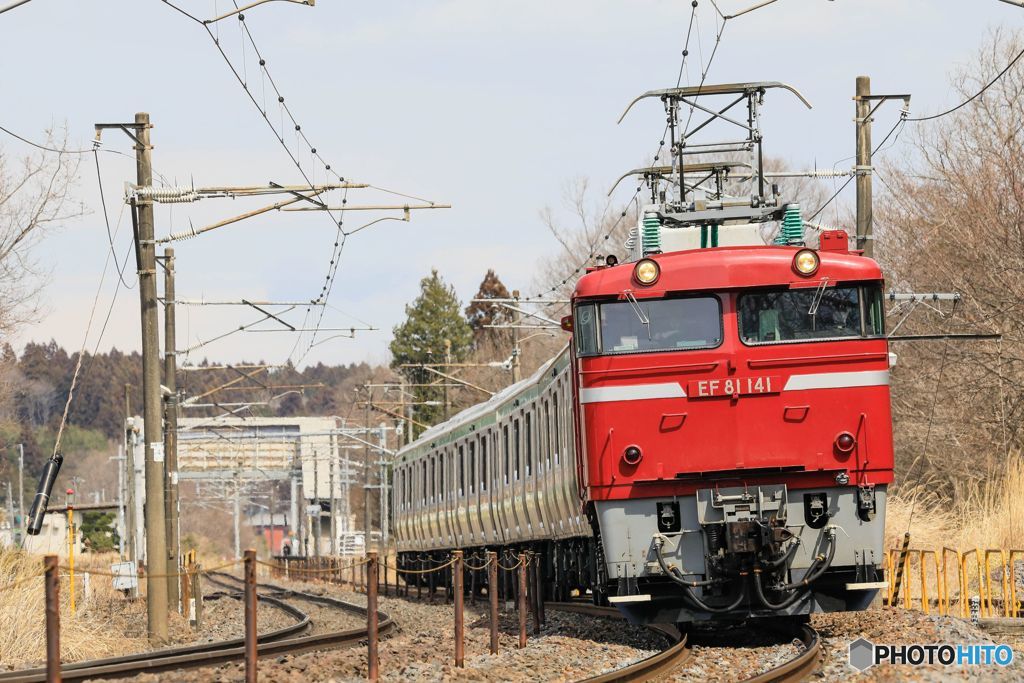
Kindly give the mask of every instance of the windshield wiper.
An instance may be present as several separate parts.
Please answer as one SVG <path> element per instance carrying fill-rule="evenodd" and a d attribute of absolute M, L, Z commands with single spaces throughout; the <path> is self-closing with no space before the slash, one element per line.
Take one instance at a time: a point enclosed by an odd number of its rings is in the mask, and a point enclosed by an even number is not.
<path fill-rule="evenodd" d="M 829 277 L 825 276 L 822 280 L 814 295 L 808 311 L 808 316 L 816 316 L 827 285 L 829 281 Z"/>
<path fill-rule="evenodd" d="M 631 290 L 625 290 L 623 293 L 626 299 L 630 304 L 639 320 L 645 327 L 647 331 L 649 341 L 651 341 L 652 337 L 649 318 L 648 318 L 640 307 L 639 303 Z"/>

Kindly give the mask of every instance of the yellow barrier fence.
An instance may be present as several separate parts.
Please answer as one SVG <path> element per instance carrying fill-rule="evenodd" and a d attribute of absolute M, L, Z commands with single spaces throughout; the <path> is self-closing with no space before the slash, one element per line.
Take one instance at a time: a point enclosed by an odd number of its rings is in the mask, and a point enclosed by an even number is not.
<path fill-rule="evenodd" d="M 955 615 L 965 618 L 971 617 L 971 598 L 977 597 L 979 616 L 985 618 L 997 617 L 1016 618 L 1024 617 L 1017 584 L 1023 580 L 1016 573 L 1018 565 L 1024 562 L 1024 549 L 987 549 L 973 548 L 963 551 L 943 546 L 941 550 L 892 548 L 883 556 L 887 580 L 886 605 L 908 609 L 918 609 L 926 614 Z M 901 585 L 897 586 L 897 576 L 901 576 Z"/>

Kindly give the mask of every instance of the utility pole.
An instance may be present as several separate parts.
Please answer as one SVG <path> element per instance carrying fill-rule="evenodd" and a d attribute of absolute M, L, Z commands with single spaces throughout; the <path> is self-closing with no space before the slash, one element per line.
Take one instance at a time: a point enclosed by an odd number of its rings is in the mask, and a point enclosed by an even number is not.
<path fill-rule="evenodd" d="M 370 501 L 371 487 L 371 477 L 372 467 L 370 457 L 369 438 L 364 440 L 364 505 L 363 514 L 364 542 L 366 551 L 370 550 L 371 532 Z M 365 429 L 369 430 L 371 405 L 373 398 L 371 388 L 368 383 L 364 386 L 367 396 L 363 422 Z M 369 436 L 368 430 L 364 435 Z"/>
<path fill-rule="evenodd" d="M 311 521 L 311 530 L 314 535 L 313 550 L 315 557 L 320 557 L 321 553 L 320 535 L 321 531 L 321 513 L 319 491 L 319 469 L 320 465 L 318 452 L 314 448 L 313 455 L 314 466 L 313 471 L 314 478 L 313 493 L 309 510 L 315 509 L 315 516 Z"/>
<path fill-rule="evenodd" d="M 448 382 L 445 382 L 443 389 L 443 418 L 446 422 L 450 416 L 450 403 Z M 444 339 L 445 355 L 445 370 L 450 373 L 451 371 L 452 358 L 451 353 L 451 339 Z"/>
<path fill-rule="evenodd" d="M 379 448 L 378 461 L 380 465 L 379 474 L 379 500 L 381 535 L 381 550 L 386 553 L 388 545 L 389 525 L 389 488 L 388 463 L 386 459 L 387 447 L 385 424 L 381 423 L 378 438 Z"/>
<path fill-rule="evenodd" d="M 866 76 L 858 76 L 856 80 L 855 110 L 856 138 L 856 248 L 863 251 L 864 256 L 873 258 L 874 250 L 872 180 L 873 173 L 871 127 L 873 114 L 885 101 L 903 99 L 903 106 L 900 115 L 904 120 L 909 116 L 911 95 L 909 93 L 895 94 L 871 95 L 870 78 Z"/>
<path fill-rule="evenodd" d="M 520 343 L 520 338 L 519 327 L 521 324 L 521 315 L 518 309 L 520 294 L 519 290 L 513 290 L 512 295 L 516 303 L 513 312 L 512 335 L 513 333 L 513 345 L 511 362 L 512 380 L 513 384 L 518 382 L 522 379 L 521 374 Z"/>
<path fill-rule="evenodd" d="M 872 174 L 871 119 L 872 110 L 870 98 L 870 77 L 859 75 L 856 79 L 856 94 L 855 101 L 856 119 L 856 249 L 863 250 L 864 256 L 873 257 L 872 210 Z"/>
<path fill-rule="evenodd" d="M 177 576 L 179 564 L 178 492 L 177 443 L 177 423 L 178 397 L 176 387 L 176 360 L 174 254 L 173 248 L 165 248 L 164 253 L 164 323 L 165 329 L 164 384 L 169 392 L 165 399 L 165 416 L 164 445 L 166 461 L 165 494 L 165 514 L 166 520 L 168 601 L 173 608 L 177 608 L 179 601 L 179 581 Z"/>
<path fill-rule="evenodd" d="M 146 553 L 150 569 L 146 574 L 147 590 L 147 628 L 150 639 L 165 641 L 168 635 L 168 590 L 166 577 L 161 577 L 167 555 L 164 495 L 164 460 L 161 417 L 161 372 L 159 350 L 158 307 L 153 199 L 146 197 L 134 199 L 135 239 L 141 310 L 144 408 Z M 134 124 L 117 126 L 127 132 L 134 131 L 137 166 L 137 186 L 147 188 L 152 187 L 152 148 L 150 142 L 150 118 L 148 113 L 137 113 Z"/>
<path fill-rule="evenodd" d="M 24 505 L 24 448 L 22 443 L 18 444 L 19 453 L 18 504 L 18 509 L 20 517 L 20 541 L 19 545 L 23 544 L 26 533 L 26 513 Z"/>
<path fill-rule="evenodd" d="M 337 506 L 338 502 L 335 493 L 335 480 L 336 450 L 332 445 L 329 452 L 329 486 L 330 516 L 329 531 L 331 536 L 330 541 L 330 555 L 334 557 L 338 556 L 337 540 L 338 536 L 337 521 Z"/>
<path fill-rule="evenodd" d="M 240 557 L 241 550 L 240 547 L 240 535 L 241 531 L 240 520 L 241 515 L 240 494 L 240 476 L 239 471 L 236 467 L 234 481 L 233 521 L 234 531 L 234 554 L 235 558 Z"/>

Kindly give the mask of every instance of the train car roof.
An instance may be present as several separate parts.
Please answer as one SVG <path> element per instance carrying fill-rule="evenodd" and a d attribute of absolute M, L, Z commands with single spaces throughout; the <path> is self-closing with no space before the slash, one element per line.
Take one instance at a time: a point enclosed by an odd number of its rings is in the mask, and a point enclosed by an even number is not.
<path fill-rule="evenodd" d="M 542 378 L 568 354 L 568 344 L 551 359 L 543 364 L 530 376 L 501 390 L 485 401 L 462 410 L 448 420 L 428 428 L 413 442 L 401 448 L 396 455 L 396 461 L 400 461 L 410 454 L 423 447 L 425 443 L 437 440 L 462 427 L 468 426 L 489 413 L 497 413 L 501 407 L 540 382 Z"/>
<path fill-rule="evenodd" d="M 580 278 L 575 289 L 574 297 L 598 297 L 616 295 L 629 288 L 640 298 L 642 292 L 650 296 L 671 291 L 701 291 L 774 286 L 818 286 L 825 277 L 831 283 L 881 280 L 883 276 L 880 268 L 874 260 L 855 253 L 819 250 L 820 266 L 814 275 L 806 277 L 798 275 L 793 268 L 793 257 L 802 248 L 785 246 L 740 246 L 687 250 L 648 256 L 659 264 L 662 271 L 658 281 L 649 287 L 639 287 L 632 277 L 635 261 L 593 271 Z"/>

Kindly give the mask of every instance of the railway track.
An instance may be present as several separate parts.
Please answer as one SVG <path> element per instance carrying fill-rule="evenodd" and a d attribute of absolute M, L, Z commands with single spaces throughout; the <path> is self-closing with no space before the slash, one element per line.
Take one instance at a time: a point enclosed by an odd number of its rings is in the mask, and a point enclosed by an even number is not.
<path fill-rule="evenodd" d="M 587 679 L 582 683 L 624 683 L 662 679 L 683 668 L 692 657 L 688 635 L 668 626 L 649 626 L 665 636 L 673 643 L 668 648 L 649 657 L 619 669 Z M 786 662 L 758 675 L 745 679 L 742 683 L 791 683 L 807 679 L 818 669 L 821 657 L 820 642 L 817 632 L 808 625 L 801 625 L 799 638 L 804 647 L 802 652 Z M 545 603 L 546 609 L 578 613 L 622 620 L 622 615 L 614 608 L 597 606 L 584 602 L 552 603 Z"/>
<path fill-rule="evenodd" d="M 156 673 L 218 665 L 244 660 L 245 652 L 244 638 L 235 638 L 217 642 L 163 649 L 118 657 L 84 661 L 65 664 L 61 667 L 63 681 L 82 681 L 91 679 L 129 677 L 144 673 Z M 259 599 L 296 617 L 296 624 L 259 635 L 257 653 L 261 658 L 358 645 L 367 637 L 366 627 L 332 631 L 308 635 L 300 635 L 311 629 L 313 624 L 307 614 L 287 602 L 287 598 L 293 597 L 365 616 L 365 608 L 332 598 L 294 591 L 271 585 L 260 584 L 261 592 Z M 0 683 L 36 683 L 46 681 L 45 667 L 29 669 L 0 673 Z M 228 574 L 214 573 L 207 577 L 212 582 L 237 592 L 212 594 L 206 599 L 239 598 L 237 590 L 241 580 Z M 378 633 L 384 635 L 396 626 L 388 614 L 379 612 Z"/>

